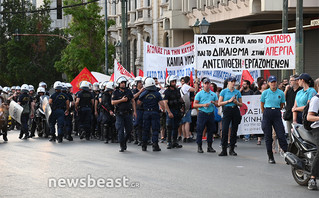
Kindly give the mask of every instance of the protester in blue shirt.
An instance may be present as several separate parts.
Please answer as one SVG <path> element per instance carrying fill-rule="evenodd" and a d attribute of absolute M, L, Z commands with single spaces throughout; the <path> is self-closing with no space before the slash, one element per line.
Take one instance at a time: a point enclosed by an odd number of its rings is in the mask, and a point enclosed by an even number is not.
<path fill-rule="evenodd" d="M 277 80 L 275 76 L 270 76 L 268 80 L 270 88 L 266 90 L 262 93 L 260 101 L 261 101 L 261 109 L 263 113 L 262 124 L 262 129 L 264 133 L 265 137 L 267 152 L 269 158 L 268 162 L 271 164 L 275 164 L 272 148 L 273 139 L 272 136 L 272 127 L 275 131 L 281 148 L 285 153 L 287 150 L 287 142 L 285 137 L 285 133 L 284 126 L 282 122 L 281 111 L 285 103 L 285 97 L 284 92 L 277 88 Z"/>
<path fill-rule="evenodd" d="M 302 113 L 304 109 L 304 108 L 310 101 L 313 96 L 316 95 L 316 91 L 313 87 L 313 80 L 308 73 L 303 73 L 297 78 L 299 86 L 304 88 L 302 90 L 298 91 L 295 99 L 295 103 L 293 109 L 292 107 L 293 117 L 293 122 L 296 123 L 302 124 Z"/>
<path fill-rule="evenodd" d="M 204 89 L 200 91 L 200 92 L 196 94 L 194 102 L 194 108 L 198 108 L 199 112 L 197 118 L 197 139 L 196 141 L 198 145 L 198 153 L 203 153 L 202 146 L 202 137 L 205 127 L 207 127 L 207 143 L 208 145 L 207 152 L 216 152 L 212 147 L 213 137 L 213 133 L 217 132 L 216 131 L 216 126 L 214 116 L 214 106 L 218 106 L 218 99 L 216 94 L 210 90 L 210 79 L 206 77 L 203 81 L 204 85 Z"/>
<path fill-rule="evenodd" d="M 235 85 L 236 81 L 235 77 L 229 77 L 228 80 L 227 88 L 221 91 L 219 98 L 218 103 L 219 106 L 223 106 L 222 132 L 222 152 L 218 155 L 221 156 L 227 156 L 228 134 L 228 132 L 230 127 L 230 123 L 232 123 L 230 139 L 230 147 L 229 154 L 235 156 L 238 154 L 234 151 L 234 149 L 237 139 L 237 135 L 238 125 L 240 124 L 241 120 L 241 115 L 238 106 L 241 107 L 242 105 L 242 97 L 240 91 L 235 89 Z"/>

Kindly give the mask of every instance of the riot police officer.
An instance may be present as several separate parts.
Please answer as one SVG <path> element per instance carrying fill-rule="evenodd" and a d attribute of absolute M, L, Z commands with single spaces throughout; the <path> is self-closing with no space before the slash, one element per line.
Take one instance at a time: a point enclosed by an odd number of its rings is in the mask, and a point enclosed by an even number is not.
<path fill-rule="evenodd" d="M 0 128 L 0 135 L 4 136 L 3 137 L 3 139 L 6 143 L 8 141 L 7 137 L 7 133 L 8 127 L 7 129 L 8 117 L 8 106 L 6 102 L 6 96 L 3 95 L 6 94 L 7 90 L 5 86 L 4 90 L 5 94 L 2 94 L 2 88 L 0 85 L 0 109 L 1 113 Z"/>
<path fill-rule="evenodd" d="M 71 109 L 73 103 L 73 98 L 69 91 L 67 90 L 70 88 L 68 88 L 66 83 L 62 83 L 62 92 L 66 95 L 67 95 L 69 102 L 69 114 L 67 115 L 65 115 L 64 130 L 64 138 L 70 141 L 73 141 L 73 139 L 71 135 L 72 133 L 72 116 L 70 112 L 70 107 Z"/>
<path fill-rule="evenodd" d="M 143 137 L 142 150 L 145 151 L 147 150 L 148 136 L 150 132 L 150 128 L 152 128 L 152 135 L 153 151 L 161 151 L 158 144 L 158 137 L 160 129 L 160 112 L 159 105 L 163 108 L 165 107 L 164 106 L 161 95 L 157 90 L 157 88 L 155 85 L 155 80 L 151 78 L 147 78 L 145 81 L 145 91 L 141 93 L 138 100 L 138 104 L 143 103 L 144 112 L 143 119 Z"/>
<path fill-rule="evenodd" d="M 51 137 L 49 141 L 54 141 L 56 140 L 55 127 L 56 122 L 58 126 L 58 143 L 60 143 L 63 141 L 64 131 L 63 132 L 65 118 L 69 113 L 69 100 L 67 95 L 61 91 L 62 89 L 62 84 L 60 81 L 56 81 L 54 84 L 55 93 L 50 97 L 49 101 L 50 107 L 51 105 L 52 112 L 49 118 Z"/>
<path fill-rule="evenodd" d="M 23 107 L 23 111 L 21 115 L 21 129 L 19 137 L 20 140 L 23 136 L 23 134 L 25 135 L 23 139 L 25 139 L 29 138 L 28 125 L 29 117 L 33 118 L 34 116 L 34 103 L 32 97 L 28 94 L 29 90 L 29 86 L 27 84 L 23 84 L 21 87 L 22 93 L 19 97 L 18 100 L 18 104 L 22 106 Z"/>
<path fill-rule="evenodd" d="M 182 145 L 179 145 L 177 141 L 178 129 L 181 118 L 181 110 L 184 102 L 183 101 L 180 94 L 180 91 L 177 89 L 176 84 L 178 77 L 174 75 L 172 76 L 168 76 L 166 80 L 166 83 L 168 87 L 165 91 L 164 94 L 164 101 L 165 109 L 167 113 L 166 118 L 167 118 L 166 123 L 168 136 L 167 149 L 176 148 L 182 148 Z M 172 142 L 172 135 L 173 137 L 173 145 Z"/>
<path fill-rule="evenodd" d="M 112 96 L 112 100 L 111 104 L 115 106 L 116 120 L 116 127 L 118 134 L 118 140 L 120 144 L 120 152 L 124 152 L 127 148 L 126 142 L 130 136 L 133 127 L 132 124 L 133 117 L 132 116 L 132 111 L 134 116 L 136 119 L 136 110 L 135 101 L 132 93 L 127 87 L 127 80 L 124 76 L 120 76 L 116 81 L 118 88 L 113 92 Z M 125 129 L 125 134 L 124 131 L 124 127 Z"/>
<path fill-rule="evenodd" d="M 136 106 L 137 117 L 134 121 L 135 139 L 135 140 L 134 144 L 138 144 L 140 146 L 142 143 L 142 138 L 143 120 L 143 113 L 144 113 L 143 109 L 143 105 L 137 103 Z M 133 95 L 135 100 L 135 102 L 137 102 L 140 95 L 144 90 L 141 76 L 137 76 L 134 81 L 136 86 L 136 88 L 132 90 Z"/>
<path fill-rule="evenodd" d="M 77 96 L 75 104 L 75 108 L 78 112 L 79 120 L 80 135 L 80 139 L 86 138 L 86 140 L 90 140 L 91 132 L 90 130 L 91 128 L 92 112 L 94 103 L 94 99 L 93 95 L 90 91 L 90 83 L 86 81 L 82 81 L 80 84 L 80 88 L 81 90 L 77 95 Z"/>
<path fill-rule="evenodd" d="M 108 82 L 105 87 L 105 91 L 102 93 L 101 98 L 100 107 L 101 105 L 100 112 L 100 118 L 101 122 L 100 123 L 100 127 L 102 132 L 101 137 L 102 135 L 101 140 L 104 141 L 104 139 L 107 144 L 109 141 L 110 138 L 113 143 L 116 137 L 115 128 L 115 124 L 114 126 L 115 120 L 114 107 L 111 103 L 112 98 L 112 94 L 114 90 L 114 83 L 112 82 Z"/>
<path fill-rule="evenodd" d="M 269 158 L 268 162 L 271 164 L 275 164 L 272 148 L 273 139 L 272 136 L 272 127 L 275 131 L 281 148 L 285 153 L 287 150 L 287 142 L 285 137 L 285 133 L 284 126 L 282 122 L 281 111 L 285 103 L 285 96 L 283 91 L 277 88 L 277 80 L 275 76 L 269 76 L 268 81 L 270 88 L 262 92 L 261 99 L 260 98 L 261 105 L 261 109 L 263 113 L 262 124 L 262 129 L 264 133 L 265 137 L 267 152 Z"/>

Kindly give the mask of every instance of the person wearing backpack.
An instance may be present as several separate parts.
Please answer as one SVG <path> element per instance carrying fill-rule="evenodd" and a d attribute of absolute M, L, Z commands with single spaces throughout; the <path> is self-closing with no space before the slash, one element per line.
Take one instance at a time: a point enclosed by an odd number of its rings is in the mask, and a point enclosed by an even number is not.
<path fill-rule="evenodd" d="M 21 129 L 19 137 L 19 139 L 25 139 L 29 138 L 28 125 L 29 116 L 31 118 L 35 117 L 34 116 L 34 103 L 32 97 L 28 94 L 29 90 L 29 86 L 27 84 L 23 84 L 21 87 L 21 93 L 22 93 L 18 98 L 18 104 L 22 106 L 23 108 L 23 110 L 21 116 Z M 24 137 L 22 136 L 25 135 Z"/>
<path fill-rule="evenodd" d="M 302 90 L 298 91 L 295 99 L 295 103 L 293 109 L 292 107 L 293 117 L 293 123 L 297 123 L 302 124 L 302 113 L 305 107 L 312 97 L 316 94 L 316 90 L 313 87 L 313 80 L 309 74 L 305 73 L 303 73 L 297 78 L 299 86 L 304 88 Z"/>
<path fill-rule="evenodd" d="M 317 79 L 316 79 L 314 83 L 314 87 L 317 92 L 317 95 L 314 97 L 312 97 L 309 103 L 309 107 L 306 119 L 307 119 L 308 122 L 318 122 L 319 120 L 319 114 L 318 116 L 319 110 L 319 78 Z M 319 177 L 319 156 L 318 151 L 312 163 L 311 176 L 311 178 L 308 183 L 308 189 L 311 190 L 316 190 L 318 189 L 316 181 L 316 178 Z M 315 141 L 314 142 L 316 145 L 318 149 L 319 147 L 319 128 L 315 128 L 311 130 L 312 134 L 313 137 Z"/>

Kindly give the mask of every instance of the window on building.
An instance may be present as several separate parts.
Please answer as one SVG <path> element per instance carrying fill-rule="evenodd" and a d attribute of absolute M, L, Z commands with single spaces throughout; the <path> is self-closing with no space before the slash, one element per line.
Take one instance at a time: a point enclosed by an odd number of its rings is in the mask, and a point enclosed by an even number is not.
<path fill-rule="evenodd" d="M 146 42 L 150 43 L 150 37 L 148 36 L 147 35 Z"/>
<path fill-rule="evenodd" d="M 151 6 L 151 0 L 147 0 L 147 5 L 148 7 Z"/>
<path fill-rule="evenodd" d="M 135 0 L 134 7 L 136 10 L 137 6 L 137 0 Z"/>
<path fill-rule="evenodd" d="M 169 34 L 166 32 L 164 35 L 164 41 L 165 47 L 169 47 Z"/>
<path fill-rule="evenodd" d="M 57 19 L 62 19 L 62 0 L 57 0 Z"/>

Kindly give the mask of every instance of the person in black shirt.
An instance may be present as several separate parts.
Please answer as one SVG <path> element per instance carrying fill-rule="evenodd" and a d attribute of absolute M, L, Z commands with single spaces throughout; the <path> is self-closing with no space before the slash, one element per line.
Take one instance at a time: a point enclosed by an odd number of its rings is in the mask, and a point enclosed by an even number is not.
<path fill-rule="evenodd" d="M 90 140 L 91 132 L 92 126 L 91 128 L 92 113 L 94 102 L 94 97 L 92 93 L 90 91 L 90 83 L 86 81 L 82 81 L 80 85 L 80 87 L 81 91 L 77 94 L 77 96 L 75 104 L 75 108 L 78 113 L 79 119 L 80 139 L 86 138 L 86 140 Z"/>
<path fill-rule="evenodd" d="M 18 104 L 22 106 L 23 107 L 23 111 L 21 115 L 21 129 L 19 137 L 20 140 L 23 136 L 24 133 L 25 135 L 23 139 L 27 139 L 29 137 L 28 126 L 28 121 L 30 117 L 33 118 L 34 116 L 34 103 L 32 97 L 28 94 L 29 88 L 27 84 L 25 84 L 21 86 L 22 93 L 19 97 L 18 100 Z"/>
<path fill-rule="evenodd" d="M 242 95 L 242 96 L 247 95 L 254 95 L 254 91 L 250 89 L 251 85 L 250 81 L 246 80 L 244 80 L 241 88 L 240 91 Z"/>
<path fill-rule="evenodd" d="M 62 89 L 62 82 L 58 81 L 54 83 L 54 85 L 55 93 L 50 97 L 49 101 L 50 107 L 51 105 L 52 112 L 49 118 L 51 137 L 48 141 L 54 141 L 56 140 L 55 127 L 56 122 L 58 126 L 58 143 L 62 143 L 64 134 L 63 127 L 64 129 L 65 115 L 66 117 L 69 113 L 69 99 L 67 95 L 61 91 Z"/>
<path fill-rule="evenodd" d="M 117 80 L 116 82 L 118 86 L 118 88 L 113 92 L 112 97 L 112 102 L 111 102 L 115 107 L 116 118 L 116 122 L 115 125 L 118 132 L 118 140 L 120 144 L 120 152 L 125 152 L 123 151 L 127 149 L 127 147 L 126 143 L 131 133 L 133 126 L 133 122 L 132 111 L 135 118 L 137 117 L 136 110 L 135 101 L 132 93 L 127 87 L 127 80 L 124 76 L 120 76 Z M 125 129 L 125 134 L 124 131 L 124 127 Z"/>
<path fill-rule="evenodd" d="M 136 104 L 136 108 L 137 117 L 138 118 L 134 119 L 134 124 L 133 124 L 135 131 L 135 140 L 134 144 L 138 144 L 140 146 L 142 143 L 142 138 L 143 120 L 143 113 L 144 113 L 142 104 Z M 145 89 L 143 88 L 142 77 L 139 76 L 135 78 L 136 88 L 132 90 L 135 102 L 137 103 L 138 99 L 140 95 Z"/>
<path fill-rule="evenodd" d="M 116 134 L 114 125 L 115 121 L 114 106 L 111 104 L 112 94 L 114 90 L 114 83 L 112 82 L 108 82 L 105 87 L 105 91 L 102 94 L 100 100 L 101 98 L 100 106 L 101 106 L 100 110 L 101 126 L 101 133 L 102 135 L 101 140 L 104 141 L 104 139 L 107 144 L 110 138 L 112 142 L 115 142 Z"/>
<path fill-rule="evenodd" d="M 167 118 L 166 123 L 168 136 L 167 149 L 176 148 L 182 148 L 182 145 L 179 145 L 177 141 L 178 129 L 181 118 L 181 110 L 183 105 L 183 101 L 180 94 L 180 91 L 177 89 L 176 84 L 178 77 L 176 76 L 168 76 L 166 80 L 168 88 L 165 90 L 164 95 L 164 101 L 165 109 L 167 113 L 166 118 Z M 172 135 L 173 137 L 173 145 L 172 142 Z"/>
<path fill-rule="evenodd" d="M 293 117 L 292 109 L 294 105 L 297 92 L 301 90 L 303 88 L 301 87 L 300 87 L 296 79 L 299 76 L 297 75 L 294 75 L 290 76 L 289 84 L 285 86 L 285 91 L 284 91 L 286 99 L 286 104 L 284 108 L 285 110 L 283 117 L 286 122 L 289 137 L 289 141 L 291 137 L 291 125 Z"/>
<path fill-rule="evenodd" d="M 69 114 L 65 116 L 65 120 L 64 125 L 65 131 L 64 138 L 70 141 L 73 141 L 73 139 L 71 135 L 72 133 L 72 116 L 70 112 Z M 68 87 L 67 88 L 66 83 L 63 83 L 62 86 L 62 92 L 66 95 L 67 95 L 69 102 L 69 111 L 73 103 L 73 97 L 70 93 Z"/>

